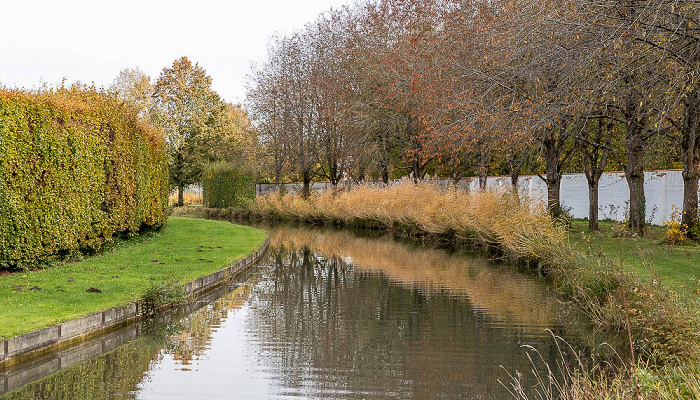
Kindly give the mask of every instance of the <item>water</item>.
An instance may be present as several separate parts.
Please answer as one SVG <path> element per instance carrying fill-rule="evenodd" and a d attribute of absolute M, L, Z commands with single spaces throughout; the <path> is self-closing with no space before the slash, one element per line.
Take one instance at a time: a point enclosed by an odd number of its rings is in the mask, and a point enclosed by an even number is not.
<path fill-rule="evenodd" d="M 272 236 L 268 261 L 251 271 L 239 285 L 221 287 L 208 305 L 206 299 L 184 311 L 184 315 L 168 314 L 151 323 L 133 324 L 71 349 L 64 349 L 27 364 L 0 371 L 0 399 L 267 399 L 507 399 L 508 374 L 522 374 L 525 387 L 535 386 L 526 345 L 538 350 L 542 360 L 554 366 L 561 357 L 552 335 L 578 336 L 563 308 L 540 279 L 466 253 L 424 248 L 387 237 L 361 237 L 349 232 L 306 228 L 266 227 Z"/>

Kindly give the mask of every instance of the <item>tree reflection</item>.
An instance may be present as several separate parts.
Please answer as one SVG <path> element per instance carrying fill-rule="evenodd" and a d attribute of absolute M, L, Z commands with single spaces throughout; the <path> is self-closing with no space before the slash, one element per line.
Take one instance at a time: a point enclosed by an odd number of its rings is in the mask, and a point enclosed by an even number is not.
<path fill-rule="evenodd" d="M 270 273 L 273 284 L 255 289 L 249 331 L 261 337 L 259 352 L 267 367 L 275 372 L 280 394 L 298 393 L 313 398 L 399 398 L 432 399 L 439 397 L 452 398 L 501 398 L 507 394 L 496 379 L 506 377 L 499 364 L 511 371 L 529 371 L 531 367 L 521 344 L 536 345 L 555 362 L 555 349 L 549 336 L 529 336 L 521 326 L 502 323 L 483 310 L 474 308 L 467 296 L 459 296 L 447 289 L 426 291 L 421 285 L 396 285 L 395 280 L 381 273 L 346 263 L 338 253 L 326 257 L 304 245 L 297 247 L 286 241 L 272 257 L 274 266 Z"/>

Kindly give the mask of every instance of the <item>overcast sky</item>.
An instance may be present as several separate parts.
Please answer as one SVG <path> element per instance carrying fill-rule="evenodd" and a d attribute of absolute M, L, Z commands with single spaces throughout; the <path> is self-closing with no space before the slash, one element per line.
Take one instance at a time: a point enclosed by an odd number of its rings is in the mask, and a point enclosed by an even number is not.
<path fill-rule="evenodd" d="M 154 80 L 163 68 L 171 65 L 175 59 L 186 56 L 204 68 L 213 79 L 213 88 L 228 102 L 243 102 L 245 95 L 245 80 L 252 63 L 264 60 L 268 38 L 275 33 L 287 34 L 301 28 L 323 11 L 349 4 L 351 0 L 188 0 L 120 0 L 116 1 L 42 0 L 0 0 L 0 86 L 34 88 L 44 83 L 56 86 L 65 77 L 68 83 L 79 81 L 109 87 L 121 69 L 139 67 Z"/>

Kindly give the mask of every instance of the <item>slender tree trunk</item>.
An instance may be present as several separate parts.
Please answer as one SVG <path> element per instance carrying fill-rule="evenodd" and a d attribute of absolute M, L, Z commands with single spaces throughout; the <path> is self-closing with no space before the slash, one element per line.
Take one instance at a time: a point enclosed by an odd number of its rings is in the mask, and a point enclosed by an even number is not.
<path fill-rule="evenodd" d="M 698 182 L 700 178 L 700 109 L 700 91 L 696 90 L 688 97 L 684 105 L 685 118 L 681 140 L 681 144 L 683 155 L 684 168 L 682 174 L 684 183 L 682 219 L 682 224 L 686 225 L 690 233 L 697 222 L 698 224 Z"/>
<path fill-rule="evenodd" d="M 491 159 L 491 153 L 487 151 L 483 151 L 479 153 L 478 162 L 478 170 L 479 186 L 480 190 L 486 190 L 487 185 L 488 169 Z"/>
<path fill-rule="evenodd" d="M 625 174 L 630 193 L 629 202 L 629 207 L 628 228 L 633 232 L 639 234 L 643 234 L 645 222 L 644 166 L 645 145 L 648 141 L 644 139 L 644 121 L 643 117 L 645 109 L 642 106 L 644 97 L 638 92 L 631 74 L 624 79 L 625 84 L 629 86 L 628 98 L 625 107 L 624 114 L 627 122 L 625 135 L 627 154 L 627 165 L 625 169 Z"/>
<path fill-rule="evenodd" d="M 557 145 L 557 141 L 554 135 L 554 131 L 548 132 L 543 141 L 543 147 L 545 159 L 545 167 L 547 191 L 547 208 L 552 215 L 557 215 L 561 212 L 560 197 L 561 173 L 561 164 L 560 157 L 561 149 Z"/>
<path fill-rule="evenodd" d="M 515 196 L 519 196 L 518 178 L 519 180 L 519 172 L 517 168 L 512 168 L 510 172 L 511 184 L 512 191 Z"/>
<path fill-rule="evenodd" d="M 588 179 L 589 205 L 589 230 L 594 231 L 599 229 L 598 219 L 599 207 L 599 178 Z"/>
<path fill-rule="evenodd" d="M 388 166 L 386 163 L 382 163 L 381 168 L 381 170 L 382 180 L 385 185 L 388 185 L 389 183 L 389 177 Z"/>
<path fill-rule="evenodd" d="M 689 231 L 698 223 L 698 194 L 700 174 L 700 168 L 684 168 L 683 173 L 684 188 L 683 199 L 683 208 L 682 223 L 687 226 Z"/>
<path fill-rule="evenodd" d="M 627 171 L 627 181 L 630 192 L 629 217 L 628 221 L 629 227 L 632 231 L 639 234 L 643 234 L 645 219 L 645 207 L 644 182 L 643 172 L 635 172 Z"/>
<path fill-rule="evenodd" d="M 302 197 L 306 199 L 310 196 L 310 191 L 311 173 L 308 171 L 304 171 L 302 175 L 303 184 L 302 191 Z"/>
<path fill-rule="evenodd" d="M 520 165 L 519 161 L 520 157 L 517 151 L 513 151 L 508 158 L 509 171 L 511 180 L 511 185 L 512 193 L 517 197 L 519 194 L 518 180 L 519 178 L 519 169 Z"/>
<path fill-rule="evenodd" d="M 412 161 L 412 168 L 414 184 L 416 184 L 422 179 L 421 172 L 422 174 L 421 167 L 421 159 L 419 155 L 416 155 Z"/>
<path fill-rule="evenodd" d="M 183 207 L 184 205 L 184 186 L 182 185 L 178 185 L 178 204 L 177 202 L 178 207 Z"/>
<path fill-rule="evenodd" d="M 605 123 L 605 118 L 598 118 L 595 134 L 590 141 L 584 140 L 579 141 L 582 151 L 582 164 L 589 188 L 589 231 L 599 230 L 598 218 L 599 216 L 599 182 L 607 164 L 613 131 L 613 123 Z"/>
<path fill-rule="evenodd" d="M 625 173 L 630 193 L 629 202 L 629 213 L 628 224 L 631 231 L 639 234 L 643 234 L 645 223 L 645 207 L 644 174 L 643 164 L 644 156 L 644 149 L 640 138 L 642 134 L 633 124 L 628 124 L 627 152 L 628 158 L 628 164 Z"/>
<path fill-rule="evenodd" d="M 363 165 L 359 167 L 358 174 L 358 180 L 357 178 L 358 184 L 361 184 L 365 179 L 365 169 L 364 165 Z"/>
<path fill-rule="evenodd" d="M 458 185 L 462 177 L 461 171 L 457 168 L 456 167 L 452 169 L 452 182 L 455 189 L 458 189 Z"/>
<path fill-rule="evenodd" d="M 336 190 L 340 179 L 340 175 L 339 170 L 337 166 L 338 165 L 333 162 L 332 161 L 329 168 L 329 172 L 331 184 L 333 189 Z"/>
<path fill-rule="evenodd" d="M 547 208 L 553 215 L 557 215 L 561 212 L 560 197 L 561 178 L 555 172 L 550 179 L 550 174 L 547 175 Z"/>

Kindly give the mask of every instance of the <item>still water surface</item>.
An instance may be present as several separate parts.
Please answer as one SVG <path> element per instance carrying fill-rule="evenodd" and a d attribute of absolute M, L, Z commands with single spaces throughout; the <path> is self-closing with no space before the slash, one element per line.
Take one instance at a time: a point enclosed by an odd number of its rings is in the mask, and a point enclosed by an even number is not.
<path fill-rule="evenodd" d="M 115 349 L 20 387 L 21 378 L 32 374 L 0 370 L 0 399 L 420 399 L 508 399 L 509 374 L 522 374 L 525 387 L 535 386 L 526 345 L 536 348 L 544 360 L 554 366 L 560 357 L 552 334 L 572 336 L 561 306 L 540 279 L 465 253 L 420 247 L 387 237 L 360 237 L 349 231 L 282 227 L 265 227 L 271 235 L 270 256 L 238 285 L 225 288 L 220 298 L 194 312 L 159 323 L 135 324 L 121 330 L 134 332 Z M 102 350 L 109 340 L 102 338 Z"/>

